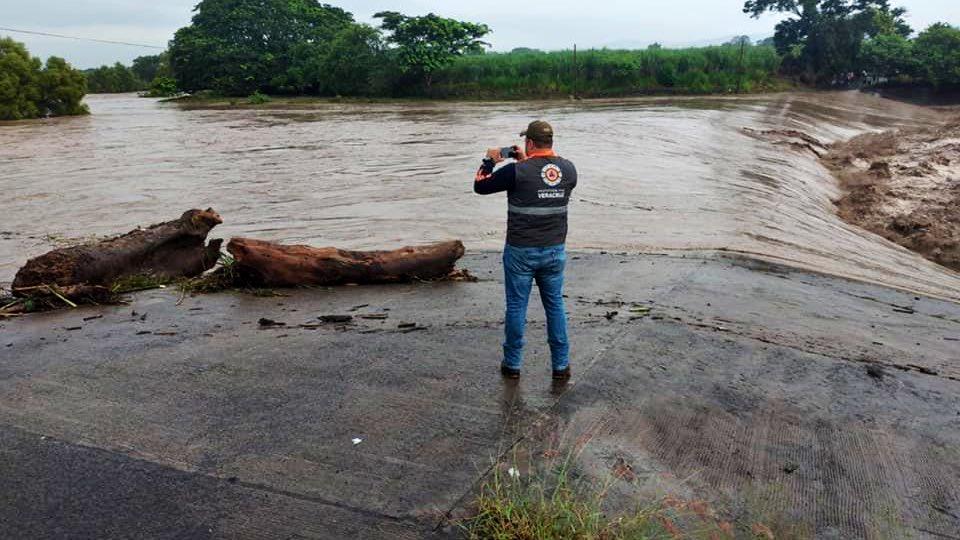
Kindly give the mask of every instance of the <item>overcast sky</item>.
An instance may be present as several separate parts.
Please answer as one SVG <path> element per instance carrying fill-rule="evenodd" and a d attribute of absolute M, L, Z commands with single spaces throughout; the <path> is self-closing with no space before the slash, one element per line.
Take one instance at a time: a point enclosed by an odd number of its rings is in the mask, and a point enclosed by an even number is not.
<path fill-rule="evenodd" d="M 353 13 L 358 21 L 372 22 L 371 15 L 380 10 L 394 10 L 413 15 L 435 12 L 440 15 L 489 24 L 494 32 L 489 38 L 497 51 L 522 46 L 546 49 L 568 48 L 575 43 L 582 47 L 643 47 L 653 42 L 676 46 L 710 44 L 738 35 L 748 35 L 758 38 L 771 35 L 778 18 L 769 15 L 755 21 L 742 13 L 743 0 L 555 0 L 549 3 L 499 0 L 472 1 L 410 0 L 326 0 Z M 1 27 L 164 46 L 177 29 L 189 23 L 196 0 L 3 0 Z M 1 32 L 27 44 L 33 55 L 44 57 L 55 55 L 64 57 L 77 67 L 86 68 L 119 61 L 127 63 L 137 56 L 159 52 L 149 49 Z M 902 0 L 894 3 L 909 8 L 909 22 L 916 30 L 942 20 L 960 26 L 960 0 Z"/>

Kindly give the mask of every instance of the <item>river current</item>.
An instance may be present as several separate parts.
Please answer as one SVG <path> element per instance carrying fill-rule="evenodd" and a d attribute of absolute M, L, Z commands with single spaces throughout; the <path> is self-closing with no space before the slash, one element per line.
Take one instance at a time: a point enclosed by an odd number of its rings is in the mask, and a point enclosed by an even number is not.
<path fill-rule="evenodd" d="M 576 102 L 553 101 L 493 103 L 411 102 L 291 105 L 267 109 L 197 110 L 128 95 L 89 95 L 92 116 L 0 124 L 0 283 L 8 282 L 27 259 L 73 239 L 118 233 L 174 218 L 187 209 L 213 207 L 225 220 L 212 237 L 248 236 L 283 242 L 362 249 L 386 248 L 460 237 L 470 250 L 498 249 L 503 243 L 506 208 L 504 196 L 474 196 L 471 182 L 485 148 L 519 143 L 518 133 L 531 119 L 544 118 L 555 125 L 558 152 L 578 166 L 580 181 L 572 203 L 569 247 L 615 251 L 674 252 L 720 249 L 745 253 L 808 269 L 960 300 L 960 276 L 837 218 L 831 201 L 840 195 L 836 182 L 812 153 L 752 137 L 743 130 L 795 129 L 830 143 L 868 131 L 929 123 L 938 120 L 930 110 L 855 92 L 837 93 L 796 93 L 730 98 L 661 98 Z"/>

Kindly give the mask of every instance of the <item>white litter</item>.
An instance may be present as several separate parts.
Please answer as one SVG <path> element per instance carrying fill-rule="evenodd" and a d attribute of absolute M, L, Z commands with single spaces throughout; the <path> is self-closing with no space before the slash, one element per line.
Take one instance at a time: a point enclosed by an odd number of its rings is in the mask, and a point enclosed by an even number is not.
<path fill-rule="evenodd" d="M 511 478 L 519 478 L 520 476 L 520 472 L 515 468 L 511 467 L 510 469 L 509 467 L 508 473 Z"/>
<path fill-rule="evenodd" d="M 353 438 L 352 441 L 353 445 L 359 445 L 362 441 L 362 439 L 358 438 Z"/>

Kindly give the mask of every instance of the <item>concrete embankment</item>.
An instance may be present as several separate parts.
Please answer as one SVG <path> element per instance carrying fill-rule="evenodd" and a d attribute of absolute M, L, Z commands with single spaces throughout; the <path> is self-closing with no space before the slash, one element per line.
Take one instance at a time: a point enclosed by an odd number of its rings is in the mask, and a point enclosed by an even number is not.
<path fill-rule="evenodd" d="M 634 473 L 612 491 L 620 505 L 663 492 L 708 499 L 740 521 L 783 522 L 791 530 L 818 537 L 957 537 L 960 533 L 960 305 L 879 287 L 718 254 L 658 255 L 571 254 L 567 289 L 575 357 L 573 382 L 565 387 L 551 387 L 540 304 L 533 300 L 526 373 L 517 385 L 499 378 L 502 292 L 497 254 L 470 254 L 463 262 L 482 281 L 293 291 L 283 298 L 224 294 L 182 299 L 172 290 L 138 293 L 129 305 L 56 312 L 0 322 L 0 537 L 281 538 L 413 538 L 456 535 L 444 516 L 461 514 L 489 467 L 520 441 L 531 442 L 555 432 L 592 434 L 581 470 L 599 476 L 627 465 Z M 321 322 L 323 315 L 352 315 L 351 322 Z"/>

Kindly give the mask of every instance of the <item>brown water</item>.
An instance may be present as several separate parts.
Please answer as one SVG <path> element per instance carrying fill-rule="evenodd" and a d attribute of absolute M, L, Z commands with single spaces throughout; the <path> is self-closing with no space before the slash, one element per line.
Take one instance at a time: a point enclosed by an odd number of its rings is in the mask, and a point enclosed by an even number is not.
<path fill-rule="evenodd" d="M 960 276 L 837 219 L 831 200 L 839 195 L 836 182 L 812 155 L 746 136 L 740 129 L 798 129 L 831 143 L 865 131 L 936 121 L 935 114 L 925 109 L 852 92 L 823 94 L 787 94 L 742 98 L 648 99 L 593 102 L 425 103 L 299 105 L 269 110 L 190 110 L 128 95 L 88 97 L 93 116 L 0 125 L 0 282 L 9 282 L 20 265 L 66 238 L 110 234 L 173 218 L 188 208 L 213 207 L 226 219 L 217 236 L 247 235 L 275 241 L 371 249 L 460 237 L 470 249 L 497 249 L 503 244 L 506 206 L 502 196 L 481 198 L 472 194 L 471 180 L 485 147 L 516 143 L 518 130 L 534 117 L 552 121 L 558 133 L 558 152 L 577 163 L 581 178 L 572 210 L 569 244 L 573 248 L 656 251 L 724 249 L 750 253 L 815 270 L 960 299 Z"/>

